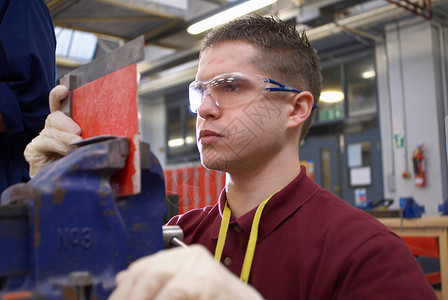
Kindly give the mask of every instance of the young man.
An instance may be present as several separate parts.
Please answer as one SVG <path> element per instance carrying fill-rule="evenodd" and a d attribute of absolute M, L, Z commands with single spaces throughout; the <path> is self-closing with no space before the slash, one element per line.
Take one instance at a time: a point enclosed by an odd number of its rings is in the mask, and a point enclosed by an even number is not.
<path fill-rule="evenodd" d="M 318 57 L 305 36 L 277 19 L 256 16 L 237 20 L 212 31 L 206 39 L 200 54 L 199 69 L 195 80 L 190 86 L 190 103 L 192 110 L 197 112 L 197 141 L 203 165 L 208 168 L 227 172 L 226 186 L 216 206 L 191 211 L 172 219 L 168 224 L 177 224 L 183 229 L 186 243 L 203 245 L 165 251 L 138 261 L 117 276 L 117 288 L 109 299 L 313 299 L 436 299 L 419 266 L 402 240 L 373 218 L 319 187 L 306 176 L 306 170 L 299 165 L 299 143 L 309 128 L 320 91 L 321 78 Z M 215 263 L 210 253 L 223 264 Z"/>

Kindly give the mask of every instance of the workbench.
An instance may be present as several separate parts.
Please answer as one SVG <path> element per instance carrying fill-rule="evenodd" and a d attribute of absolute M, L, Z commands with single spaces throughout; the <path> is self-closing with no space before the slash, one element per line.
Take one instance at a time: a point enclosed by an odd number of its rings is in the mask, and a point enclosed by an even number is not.
<path fill-rule="evenodd" d="M 437 295 L 439 299 L 448 300 L 448 216 L 429 216 L 427 217 L 409 219 L 393 218 L 378 218 L 379 221 L 388 227 L 397 234 L 401 236 L 415 236 L 438 237 L 439 247 L 441 279 L 441 292 L 436 291 Z"/>

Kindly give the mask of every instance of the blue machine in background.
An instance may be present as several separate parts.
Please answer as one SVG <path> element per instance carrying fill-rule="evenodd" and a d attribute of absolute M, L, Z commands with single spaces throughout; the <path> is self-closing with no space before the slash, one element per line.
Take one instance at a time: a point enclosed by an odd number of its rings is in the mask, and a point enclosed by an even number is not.
<path fill-rule="evenodd" d="M 127 267 L 132 261 L 163 249 L 162 227 L 165 210 L 165 188 L 162 169 L 156 158 L 149 150 L 149 145 L 142 143 L 142 192 L 137 195 L 115 198 L 109 181 L 111 176 L 124 166 L 129 149 L 127 138 L 116 138 L 80 147 L 72 151 L 67 156 L 48 166 L 26 184 L 18 184 L 11 187 L 2 194 L 0 210 L 0 299 L 107 299 L 114 287 L 114 278 L 117 273 Z"/>

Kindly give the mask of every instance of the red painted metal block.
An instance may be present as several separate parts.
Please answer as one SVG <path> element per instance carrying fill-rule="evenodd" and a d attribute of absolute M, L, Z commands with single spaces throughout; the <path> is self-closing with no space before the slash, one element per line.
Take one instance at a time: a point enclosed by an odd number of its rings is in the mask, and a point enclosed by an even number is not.
<path fill-rule="evenodd" d="M 124 168 L 115 174 L 111 181 L 112 189 L 117 196 L 122 196 L 140 193 L 141 188 L 140 167 L 140 149 L 138 121 L 137 88 L 137 68 L 135 63 L 126 67 L 95 80 L 87 84 L 73 90 L 73 111 L 72 115 L 73 119 L 82 129 L 81 135 L 83 139 L 104 135 L 111 135 L 129 138 L 129 155 Z"/>

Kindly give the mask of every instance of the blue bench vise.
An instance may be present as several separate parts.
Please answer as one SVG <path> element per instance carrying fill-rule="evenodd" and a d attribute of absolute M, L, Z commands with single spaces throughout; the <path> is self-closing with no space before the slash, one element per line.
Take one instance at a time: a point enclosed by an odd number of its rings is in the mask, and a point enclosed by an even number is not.
<path fill-rule="evenodd" d="M 442 203 L 444 204 L 439 204 L 438 209 L 438 211 L 442 213 L 443 217 L 444 216 L 448 215 L 448 198 Z"/>
<path fill-rule="evenodd" d="M 425 207 L 420 205 L 411 197 L 403 197 L 399 199 L 400 210 L 401 208 L 402 212 L 402 217 L 405 218 L 418 218 L 422 216 L 422 215 L 425 211 Z"/>
<path fill-rule="evenodd" d="M 27 183 L 16 184 L 5 190 L 1 197 L 0 214 L 0 299 L 37 299 L 98 300 L 107 299 L 115 286 L 114 281 L 115 275 L 137 259 L 163 249 L 162 224 L 166 210 L 165 201 L 165 188 L 162 168 L 154 155 L 150 152 L 148 144 L 142 143 L 141 168 L 142 188 L 141 194 L 116 198 L 110 184 L 110 177 L 123 167 L 129 151 L 128 140 L 124 138 L 115 138 L 79 147 L 72 151 L 65 157 L 49 165 Z"/>

